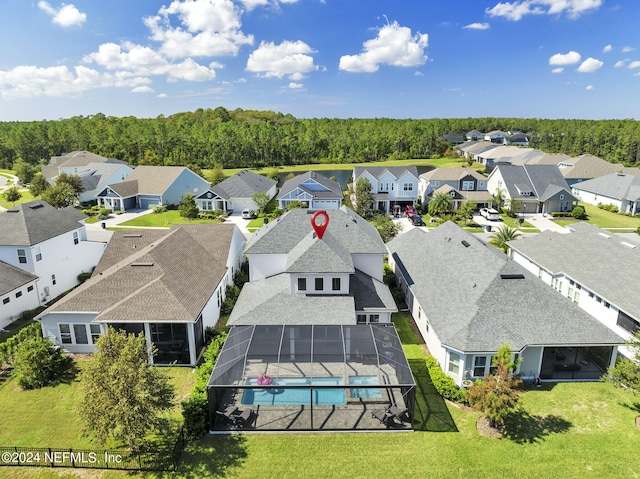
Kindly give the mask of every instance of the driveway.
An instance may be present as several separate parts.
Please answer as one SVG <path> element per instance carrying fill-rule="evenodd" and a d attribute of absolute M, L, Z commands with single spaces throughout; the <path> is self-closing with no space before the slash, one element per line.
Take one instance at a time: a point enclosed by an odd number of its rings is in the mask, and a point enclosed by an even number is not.
<path fill-rule="evenodd" d="M 108 242 L 113 234 L 113 232 L 106 229 L 111 227 L 138 217 L 143 215 L 153 213 L 152 209 L 141 210 L 131 210 L 125 213 L 118 215 L 111 215 L 108 219 L 85 225 L 86 226 L 87 238 L 89 241 Z M 141 230 L 144 227 L 134 227 Z"/>
<path fill-rule="evenodd" d="M 244 219 L 241 217 L 241 213 L 235 213 L 225 218 L 225 223 L 232 223 L 236 225 L 240 230 L 246 239 L 249 240 L 253 234 L 246 228 L 250 220 Z"/>

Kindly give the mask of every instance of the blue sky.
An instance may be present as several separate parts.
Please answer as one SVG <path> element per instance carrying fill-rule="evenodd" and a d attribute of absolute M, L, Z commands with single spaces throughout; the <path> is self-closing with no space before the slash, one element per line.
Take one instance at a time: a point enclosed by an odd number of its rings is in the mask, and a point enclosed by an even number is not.
<path fill-rule="evenodd" d="M 428 0 L 177 0 L 164 2 L 151 0 L 75 0 L 71 3 L 31 0 L 0 0 L 0 121 L 57 119 L 99 113 L 111 116 L 153 117 L 204 108 L 275 110 L 301 118 L 324 117 L 346 118 L 521 117 L 531 118 L 640 119 L 640 37 L 637 23 L 640 16 L 640 3 L 636 0 Z"/>

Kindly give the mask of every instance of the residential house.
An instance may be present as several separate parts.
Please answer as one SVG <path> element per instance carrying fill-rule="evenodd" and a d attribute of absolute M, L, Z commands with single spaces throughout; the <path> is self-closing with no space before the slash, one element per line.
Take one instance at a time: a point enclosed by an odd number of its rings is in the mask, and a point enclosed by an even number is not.
<path fill-rule="evenodd" d="M 635 215 L 640 213 L 640 176 L 629 175 L 621 173 L 615 173 L 574 184 L 572 186 L 573 194 L 581 201 L 588 204 L 596 205 L 600 204 L 616 206 L 620 212 Z"/>
<path fill-rule="evenodd" d="M 621 173 L 636 176 L 640 176 L 640 168 L 625 167 L 621 164 L 611 163 L 593 155 L 586 154 L 573 158 L 568 158 L 558 163 L 558 167 L 570 186 L 577 183 L 617 173 Z"/>
<path fill-rule="evenodd" d="M 97 203 L 97 195 L 110 185 L 124 181 L 134 170 L 126 164 L 112 163 L 89 163 L 85 169 L 76 174 L 81 178 L 83 190 L 79 196 L 79 202 L 84 203 L 93 204 Z"/>
<path fill-rule="evenodd" d="M 542 283 L 551 286 L 558 296 L 569 302 L 574 303 L 624 339 L 630 339 L 632 334 L 640 330 L 640 297 L 637 293 L 637 285 L 640 280 L 640 245 L 627 241 L 622 237 L 586 223 L 577 223 L 570 226 L 571 234 L 561 234 L 550 231 L 544 231 L 539 234 L 509 242 L 510 250 L 509 254 L 514 260 L 540 279 Z M 631 358 L 629 348 L 622 346 L 619 351 Z"/>
<path fill-rule="evenodd" d="M 216 324 L 228 285 L 232 284 L 233 276 L 240 267 L 243 257 L 244 237 L 234 224 L 192 224 L 188 225 L 174 225 L 168 230 L 129 230 L 115 231 L 100 262 L 89 280 L 36 317 L 42 322 L 43 334 L 70 353 L 94 353 L 96 339 L 110 327 L 132 333 L 144 333 L 149 349 L 157 348 L 157 357 L 150 357 L 150 364 L 162 364 L 197 365 L 203 350 L 205 329 Z"/>
<path fill-rule="evenodd" d="M 485 135 L 485 134 L 475 129 L 473 129 L 466 134 L 465 137 L 466 140 L 483 140 Z"/>
<path fill-rule="evenodd" d="M 514 132 L 507 135 L 504 139 L 503 143 L 506 145 L 513 145 L 527 147 L 529 146 L 530 136 L 526 134 L 519 132 Z"/>
<path fill-rule="evenodd" d="M 531 149 L 508 145 L 509 146 L 503 145 L 492 149 L 488 149 L 475 155 L 475 161 L 476 161 L 485 166 L 486 172 L 491 172 L 496 164 L 509 163 L 512 158 L 527 152 L 532 151 Z"/>
<path fill-rule="evenodd" d="M 257 193 L 266 193 L 270 201 L 275 196 L 277 183 L 276 181 L 248 170 L 242 170 L 196 196 L 195 200 L 197 205 L 200 210 L 214 210 L 219 209 L 224 212 L 233 211 L 239 213 L 245 209 L 259 210 L 252 197 Z"/>
<path fill-rule="evenodd" d="M 128 165 L 124 161 L 112 158 L 108 158 L 86 151 L 74 151 L 58 156 L 51 157 L 47 165 L 42 167 L 42 172 L 44 177 L 51 182 L 61 173 L 65 173 L 71 175 L 78 174 L 83 171 L 87 170 L 88 166 L 95 163 L 106 164 Z"/>
<path fill-rule="evenodd" d="M 0 330 L 21 317 L 23 312 L 37 308 L 40 304 L 40 300 L 36 288 L 36 284 L 38 277 L 28 272 L 4 262 L 0 260 Z"/>
<path fill-rule="evenodd" d="M 615 363 L 618 347 L 624 340 L 577 306 L 548 288 L 533 274 L 494 248 L 450 221 L 429 232 L 416 228 L 396 237 L 388 244 L 390 265 L 394 268 L 399 285 L 405 293 L 406 303 L 429 350 L 446 373 L 460 386 L 469 386 L 473 380 L 490 374 L 492 358 L 503 344 L 507 343 L 521 361 L 518 371 L 524 379 L 573 380 L 598 380 L 610 365 Z"/>
<path fill-rule="evenodd" d="M 500 164 L 492 171 L 487 180 L 488 191 L 495 193 L 498 189 L 503 192 L 503 200 L 508 204 L 513 199 L 521 201 L 522 205 L 521 213 L 549 213 L 557 211 L 572 211 L 577 200 L 557 167 L 553 165 L 520 165 Z"/>
<path fill-rule="evenodd" d="M 87 241 L 84 223 L 85 215 L 73 208 L 56 209 L 41 199 L 18 205 L 0 214 L 0 261 L 28 273 L 24 275 L 9 271 L 5 266 L 5 272 L 10 274 L 8 286 L 4 289 L 14 295 L 3 297 L 3 304 L 8 310 L 12 307 L 10 317 L 18 314 L 14 309 L 16 300 L 20 300 L 21 306 L 25 306 L 24 310 L 31 309 L 54 299 L 78 284 L 78 274 L 85 272 L 91 272 L 100 259 L 105 247 L 104 243 Z M 6 289 L 12 285 L 19 288 L 26 287 L 22 294 Z M 7 318 L 6 313 L 0 312 L 0 318 Z"/>
<path fill-rule="evenodd" d="M 354 167 L 353 174 L 354 185 L 361 178 L 366 178 L 372 186 L 372 192 L 374 200 L 374 208 L 389 213 L 393 206 L 397 205 L 404 206 L 416 203 L 418 196 L 418 174 L 416 166 L 408 166 L 404 167 Z"/>
<path fill-rule="evenodd" d="M 311 171 L 294 177 L 286 181 L 280 189 L 277 200 L 279 209 L 286 210 L 288 204 L 297 201 L 303 204 L 303 206 L 313 210 L 320 209 L 335 209 L 340 208 L 344 196 L 341 187 L 339 183 L 315 172 Z"/>
<path fill-rule="evenodd" d="M 479 154 L 498 147 L 499 145 L 490 142 L 484 141 L 470 141 L 458 146 L 461 156 L 468 159 L 475 160 Z"/>
<path fill-rule="evenodd" d="M 466 140 L 465 135 L 460 133 L 449 133 L 444 135 L 440 138 L 442 142 L 443 141 L 448 143 L 452 145 L 458 145 L 464 143 Z"/>
<path fill-rule="evenodd" d="M 418 192 L 419 198 L 423 204 L 427 204 L 433 193 L 443 187 L 449 188 L 446 192 L 451 195 L 454 200 L 454 212 L 458 208 L 461 203 L 467 201 L 475 201 L 479 207 L 485 206 L 493 201 L 493 197 L 487 190 L 487 178 L 471 168 L 436 168 L 420 175 L 419 180 Z"/>
<path fill-rule="evenodd" d="M 133 209 L 147 209 L 154 206 L 165 205 L 178 205 L 186 193 L 192 193 L 195 197 L 209 190 L 209 182 L 187 168 L 178 166 L 154 166 L 142 165 L 135 168 L 125 181 L 109 185 L 96 195 L 98 204 L 116 211 L 125 211 Z"/>
<path fill-rule="evenodd" d="M 503 144 L 505 139 L 507 135 L 509 134 L 499 130 L 494 130 L 485 134 L 484 139 L 484 141 L 488 141 L 493 143 L 502 144 Z"/>

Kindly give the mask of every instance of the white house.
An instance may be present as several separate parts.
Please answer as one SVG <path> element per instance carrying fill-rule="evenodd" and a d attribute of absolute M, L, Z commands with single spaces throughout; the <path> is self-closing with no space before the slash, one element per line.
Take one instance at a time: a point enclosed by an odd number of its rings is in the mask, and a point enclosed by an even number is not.
<path fill-rule="evenodd" d="M 416 166 L 408 166 L 404 167 L 354 167 L 353 174 L 354 185 L 359 179 L 364 178 L 368 180 L 372 187 L 371 193 L 373 194 L 374 202 L 374 209 L 382 210 L 388 213 L 395 205 L 405 206 L 415 204 L 418 198 L 418 174 Z"/>
<path fill-rule="evenodd" d="M 169 230 L 124 230 L 115 232 L 100 262 L 89 280 L 36 317 L 42 321 L 43 334 L 70 353 L 90 353 L 95 351 L 94 341 L 110 327 L 133 333 L 144 333 L 150 350 L 153 345 L 159 353 L 149 361 L 154 364 L 174 364 L 196 366 L 204 349 L 204 329 L 216 325 L 226 292 L 243 260 L 244 237 L 236 226 L 231 224 L 193 225 L 175 225 Z"/>
<path fill-rule="evenodd" d="M 573 184 L 572 187 L 573 194 L 581 201 L 588 204 L 596 205 L 600 204 L 616 206 L 620 212 L 635 215 L 640 213 L 640 176 L 631 175 L 620 173 L 613 173 L 608 175 Z"/>
<path fill-rule="evenodd" d="M 79 284 L 77 277 L 81 272 L 91 272 L 100 259 L 105 247 L 105 243 L 87 241 L 84 223 L 85 215 L 73 208 L 57 209 L 43 201 L 38 200 L 15 206 L 0 215 L 0 261 L 25 271 L 38 278 L 35 283 L 35 290 L 40 304 L 44 304 Z"/>
<path fill-rule="evenodd" d="M 524 378 L 560 381 L 571 380 L 598 380 L 615 361 L 618 347 L 624 340 L 577 306 L 549 289 L 531 273 L 499 251 L 450 221 L 429 232 L 416 228 L 396 237 L 389 244 L 389 262 L 394 268 L 413 318 L 431 353 L 446 373 L 460 386 L 469 385 L 472 379 L 485 377 L 490 371 L 492 358 L 503 344 L 507 343 L 522 361 L 518 371 Z"/>
<path fill-rule="evenodd" d="M 122 182 L 135 170 L 126 164 L 114 163 L 90 163 L 81 171 L 76 174 L 80 177 L 84 190 L 79 194 L 79 203 L 96 203 L 98 194 L 109 185 Z"/>
<path fill-rule="evenodd" d="M 626 241 L 619 236 L 585 223 L 577 223 L 570 226 L 572 233 L 565 235 L 548 231 L 529 237 L 510 242 L 510 257 L 556 291 L 556 295 L 576 304 L 614 332 L 626 339 L 630 339 L 632 334 L 640 329 L 640 298 L 637 293 L 637 285 L 640 280 L 640 245 Z M 631 354 L 624 345 L 619 351 L 627 356 Z"/>
<path fill-rule="evenodd" d="M 465 201 L 475 201 L 479 207 L 487 205 L 493 201 L 493 197 L 487 190 L 487 178 L 471 168 L 436 168 L 420 175 L 419 179 L 418 194 L 420 200 L 424 203 L 428 203 L 433 193 L 444 186 L 450 187 L 454 201 L 454 210 L 457 210 L 459 204 Z"/>
<path fill-rule="evenodd" d="M 196 203 L 200 210 L 214 210 L 219 209 L 225 212 L 231 210 L 239 213 L 245 209 L 257 210 L 258 208 L 252 197 L 257 193 L 266 193 L 270 201 L 276 195 L 277 182 L 274 180 L 247 170 L 242 170 L 216 185 L 212 186 L 195 197 Z"/>
<path fill-rule="evenodd" d="M 282 186 L 278 195 L 278 207 L 283 210 L 286 210 L 288 204 L 295 201 L 299 201 L 306 207 L 313 210 L 320 209 L 336 209 L 341 206 L 343 198 L 342 188 L 338 182 L 330 179 L 316 172 L 310 171 L 287 180 Z"/>
<path fill-rule="evenodd" d="M 19 268 L 0 261 L 0 330 L 21 317 L 23 312 L 37 308 L 40 304 L 40 300 L 36 288 L 36 284 L 38 277 Z"/>

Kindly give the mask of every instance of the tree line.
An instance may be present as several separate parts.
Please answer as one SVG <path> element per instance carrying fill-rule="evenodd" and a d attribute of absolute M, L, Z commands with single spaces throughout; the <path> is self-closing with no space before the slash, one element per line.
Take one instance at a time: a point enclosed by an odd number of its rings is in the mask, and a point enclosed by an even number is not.
<path fill-rule="evenodd" d="M 422 159 L 438 157 L 452 153 L 451 145 L 441 138 L 448 133 L 465 133 L 474 129 L 486 132 L 494 130 L 527 132 L 531 134 L 531 147 L 550 153 L 563 153 L 572 156 L 590 153 L 611 162 L 633 165 L 640 164 L 640 122 L 632 119 L 614 120 L 566 120 L 503 118 L 401 119 L 335 119 L 327 118 L 301 119 L 273 111 L 228 110 L 222 107 L 153 118 L 115 117 L 98 114 L 64 119 L 27 122 L 0 122 L 0 168 L 10 168 L 18 158 L 34 166 L 47 161 L 50 157 L 77 150 L 85 150 L 107 157 L 121 159 L 131 164 L 172 165 L 192 165 L 208 169 L 220 164 L 223 168 L 257 167 L 319 163 L 363 162 L 393 159 Z"/>

